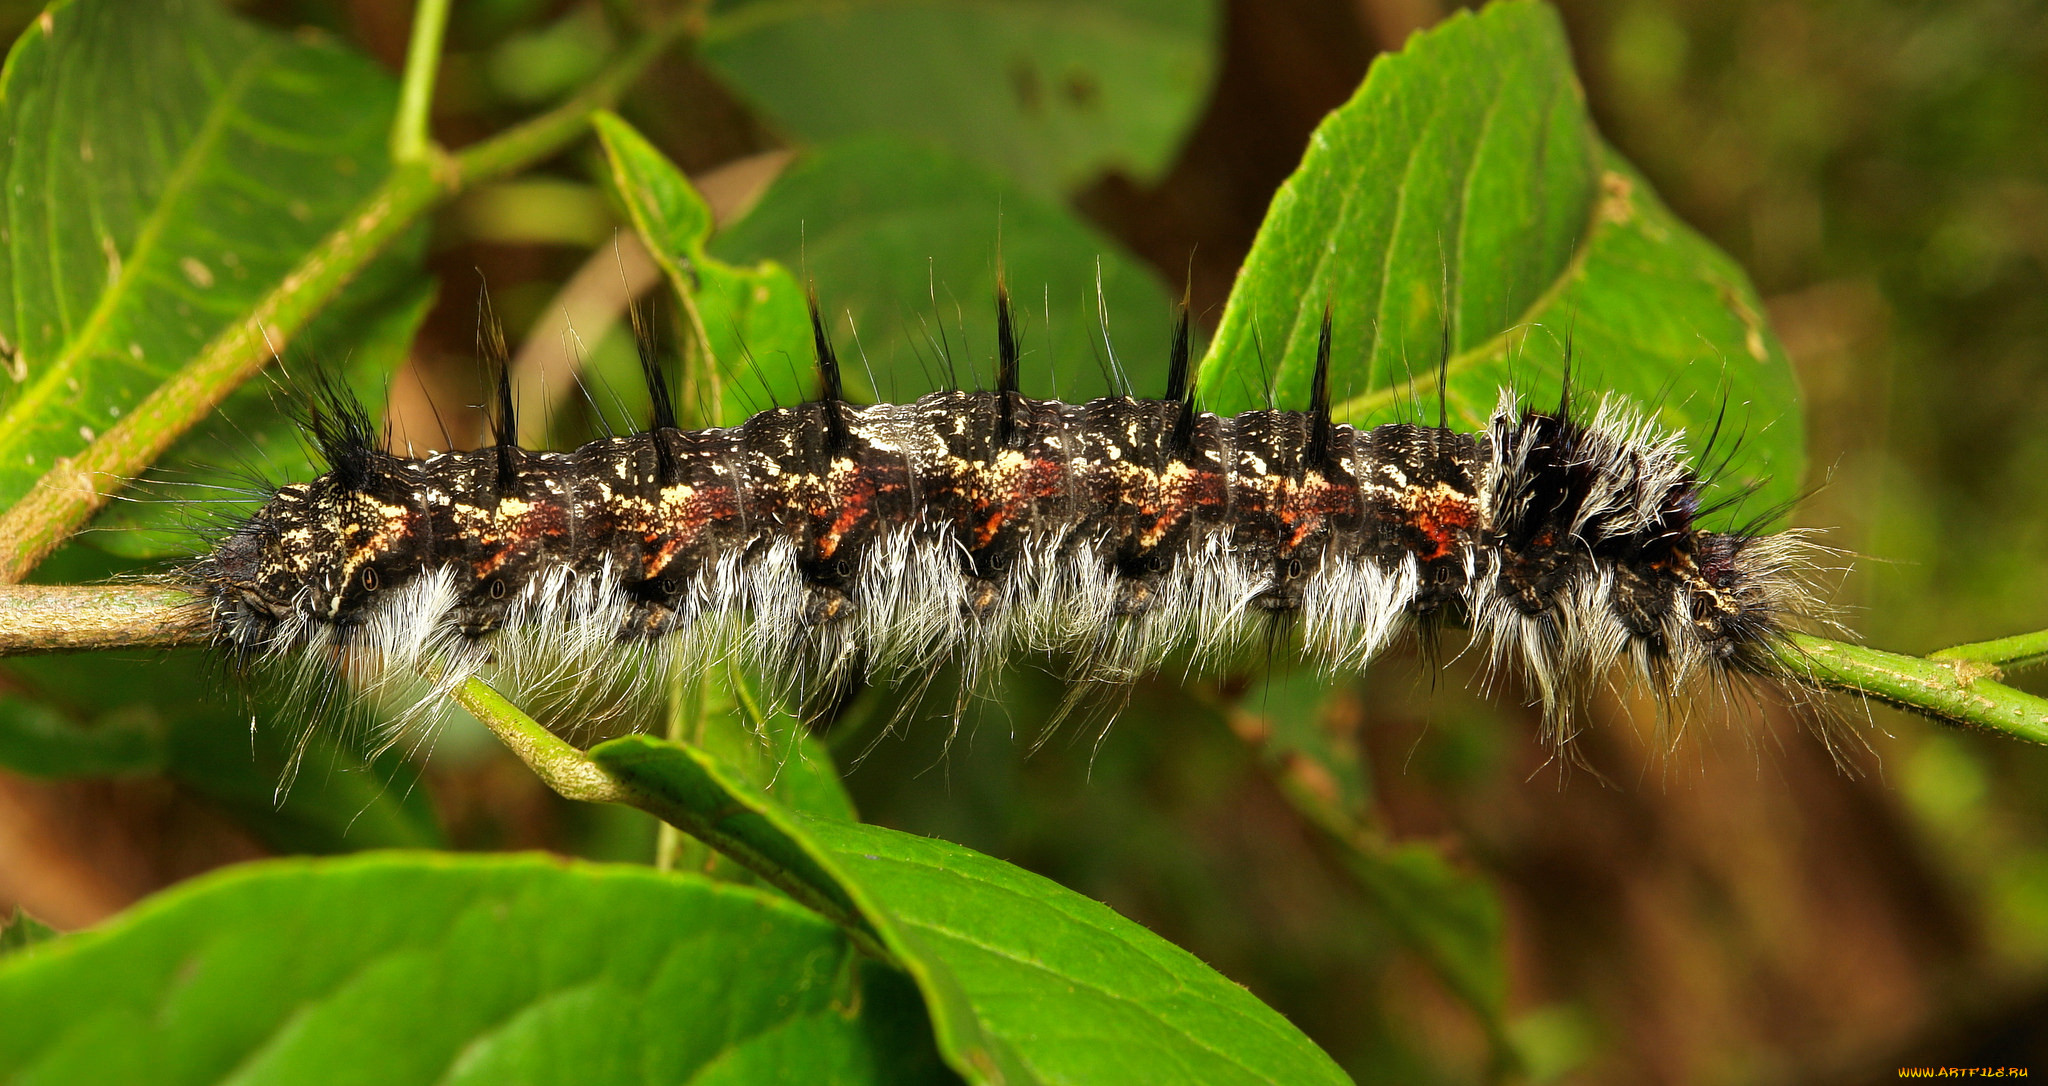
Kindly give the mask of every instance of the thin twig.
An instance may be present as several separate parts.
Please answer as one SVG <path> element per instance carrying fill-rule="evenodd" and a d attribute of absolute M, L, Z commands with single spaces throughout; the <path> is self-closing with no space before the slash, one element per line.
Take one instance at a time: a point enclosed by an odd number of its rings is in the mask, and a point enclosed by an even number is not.
<path fill-rule="evenodd" d="M 427 158 L 430 153 L 429 119 L 441 48 L 450 10 L 450 0 L 417 0 L 390 147 L 392 159 L 398 163 Z"/>
<path fill-rule="evenodd" d="M 0 656 L 131 647 L 165 647 L 205 642 L 209 635 L 207 608 L 187 590 L 162 586 L 0 586 Z"/>
<path fill-rule="evenodd" d="M 2039 666 L 2048 662 L 2048 630 L 1993 640 L 1959 645 L 1929 653 L 1929 659 L 1942 660 L 1971 661 L 1994 666 L 2006 674 Z"/>
<path fill-rule="evenodd" d="M 1826 688 L 1851 691 L 1950 723 L 1986 729 L 2037 744 L 2048 744 L 2048 700 L 1998 683 L 2001 672 L 1996 665 L 1970 659 L 1910 657 L 1805 635 L 1795 635 L 1780 658 L 1787 666 Z M 2037 641 L 2048 633 L 2024 635 Z"/>

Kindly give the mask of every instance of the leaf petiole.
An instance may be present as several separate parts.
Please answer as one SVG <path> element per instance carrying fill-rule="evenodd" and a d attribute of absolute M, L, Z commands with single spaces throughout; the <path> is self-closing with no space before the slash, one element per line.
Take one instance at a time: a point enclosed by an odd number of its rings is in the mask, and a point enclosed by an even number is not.
<path fill-rule="evenodd" d="M 409 162 L 428 158 L 430 153 L 429 121 L 438 65 L 450 9 L 450 0 L 418 0 L 402 79 L 401 92 L 391 138 L 391 154 L 394 162 Z"/>

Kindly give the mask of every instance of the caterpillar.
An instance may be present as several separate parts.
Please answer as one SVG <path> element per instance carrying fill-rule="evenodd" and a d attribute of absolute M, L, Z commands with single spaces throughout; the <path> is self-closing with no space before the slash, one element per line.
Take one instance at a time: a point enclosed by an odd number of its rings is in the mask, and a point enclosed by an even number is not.
<path fill-rule="evenodd" d="M 204 602 L 214 640 L 241 662 L 280 666 L 316 690 L 337 672 L 368 698 L 401 701 L 393 729 L 420 725 L 455 682 L 479 675 L 575 721 L 614 717 L 666 674 L 737 659 L 780 681 L 779 696 L 801 702 L 858 680 L 922 682 L 944 662 L 957 663 L 969 690 L 1018 653 L 1060 654 L 1076 687 L 1125 684 L 1180 657 L 1204 667 L 1285 630 L 1306 657 L 1335 673 L 1363 667 L 1405 631 L 1465 625 L 1490 674 L 1520 671 L 1557 742 L 1592 685 L 1625 664 L 1669 701 L 1691 685 L 1746 676 L 1797 683 L 1778 650 L 1788 631 L 1821 620 L 1822 601 L 1810 575 L 1821 549 L 1802 532 L 1706 531 L 1702 475 L 1690 465 L 1683 442 L 1616 397 L 1581 410 L 1569 387 L 1555 408 L 1534 409 L 1507 390 L 1479 433 L 1412 421 L 1360 429 L 1331 420 L 1329 316 L 1322 323 L 1309 407 L 1221 416 L 1198 409 L 1190 373 L 1188 316 L 1180 314 L 1161 399 L 1114 396 L 1077 404 L 1026 397 L 1019 388 L 1019 349 L 1007 295 L 998 287 L 995 389 L 933 392 L 911 403 L 859 405 L 844 400 L 835 346 L 811 299 L 818 398 L 762 411 L 731 428 L 685 429 L 653 351 L 640 352 L 654 413 L 647 429 L 554 452 L 520 448 L 501 366 L 491 446 L 416 458 L 384 452 L 367 412 L 344 392 L 318 396 L 308 422 L 328 471 L 285 486 L 181 575 Z"/>

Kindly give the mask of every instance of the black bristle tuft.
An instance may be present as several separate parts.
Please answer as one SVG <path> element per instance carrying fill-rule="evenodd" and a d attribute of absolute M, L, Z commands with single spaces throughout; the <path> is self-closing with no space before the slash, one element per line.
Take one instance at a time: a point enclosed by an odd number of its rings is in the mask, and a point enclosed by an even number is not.
<path fill-rule="evenodd" d="M 496 457 L 497 486 L 501 494 L 516 481 L 518 471 L 515 452 L 518 447 L 516 414 L 511 384 L 511 364 L 502 326 L 492 309 L 487 290 L 480 290 L 477 333 L 478 353 L 495 386 L 494 407 L 488 414 Z"/>
<path fill-rule="evenodd" d="M 374 463 L 379 451 L 379 435 L 366 409 L 336 374 L 316 369 L 312 377 L 305 424 L 334 480 L 347 490 L 360 491 L 366 488 L 375 473 Z"/>
<path fill-rule="evenodd" d="M 1169 450 L 1178 458 L 1192 453 L 1197 416 L 1191 369 L 1190 309 L 1185 295 L 1179 309 L 1170 351 L 1169 371 L 1166 400 L 1178 402 L 1178 409 L 1168 443 Z"/>
<path fill-rule="evenodd" d="M 1332 451 L 1333 427 L 1329 389 L 1329 372 L 1332 349 L 1332 313 L 1327 304 L 1321 324 L 1312 381 L 1309 412 L 1309 433 L 1303 461 L 1305 466 L 1320 467 L 1328 463 Z"/>
<path fill-rule="evenodd" d="M 1440 344 L 1437 374 L 1439 405 L 1439 419 L 1437 429 L 1448 432 L 1448 368 L 1452 347 L 1452 336 L 1446 301 L 1440 319 Z"/>
<path fill-rule="evenodd" d="M 1019 362 L 1020 351 L 1015 332 L 1010 300 L 1006 285 L 999 276 L 997 287 L 997 304 L 998 356 L 997 381 L 998 392 L 1015 393 L 1020 391 Z"/>
<path fill-rule="evenodd" d="M 808 292 L 808 305 L 820 384 L 820 397 L 828 439 L 828 448 L 842 449 L 851 440 L 843 409 L 843 382 L 838 362 L 814 287 Z"/>
<path fill-rule="evenodd" d="M 1175 328 L 1171 344 L 1167 388 L 1163 398 L 1169 401 L 1191 400 L 1190 373 L 1190 316 L 1187 304 L 1184 300 L 1178 310 Z"/>
<path fill-rule="evenodd" d="M 1000 271 L 997 277 L 996 311 L 998 340 L 997 379 L 997 446 L 1010 447 L 1017 437 L 1016 416 L 1017 400 L 1020 394 L 1019 350 L 1007 286 Z"/>
<path fill-rule="evenodd" d="M 660 365 L 657 344 L 640 307 L 636 304 L 628 304 L 627 311 L 643 376 L 652 403 L 649 430 L 656 431 L 679 429 L 677 407 L 672 390 Z"/>
<path fill-rule="evenodd" d="M 649 431 L 654 437 L 652 444 L 656 462 L 657 479 L 666 488 L 681 480 L 681 469 L 666 433 L 679 429 L 677 406 L 670 386 L 660 364 L 658 346 L 639 306 L 629 302 L 627 310 L 641 367 L 651 404 Z"/>
<path fill-rule="evenodd" d="M 1557 416 L 1561 420 L 1568 420 L 1572 419 L 1571 400 L 1573 376 L 1575 337 L 1575 317 L 1573 323 L 1568 330 L 1563 355 L 1560 395 Z"/>

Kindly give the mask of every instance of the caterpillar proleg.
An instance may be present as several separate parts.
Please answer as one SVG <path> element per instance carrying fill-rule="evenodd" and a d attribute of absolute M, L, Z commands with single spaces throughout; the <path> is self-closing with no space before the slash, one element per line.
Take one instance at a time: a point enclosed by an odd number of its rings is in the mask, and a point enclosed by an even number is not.
<path fill-rule="evenodd" d="M 680 429 L 660 370 L 645 364 L 656 407 L 650 428 L 555 453 L 514 444 L 509 393 L 502 393 L 493 446 L 414 459 L 381 452 L 366 412 L 344 396 L 323 395 L 312 428 L 330 470 L 286 487 L 188 571 L 210 609 L 214 639 L 241 659 L 342 676 L 375 695 L 409 699 L 401 722 L 424 722 L 449 685 L 475 674 L 582 719 L 609 717 L 666 671 L 738 659 L 775 678 L 795 701 L 860 680 L 916 683 L 950 660 L 973 686 L 1017 654 L 1058 654 L 1075 684 L 1125 684 L 1181 654 L 1200 667 L 1286 627 L 1306 657 L 1335 672 L 1359 669 L 1408 629 L 1463 624 L 1493 672 L 1521 674 L 1555 736 L 1592 683 L 1625 665 L 1664 694 L 1742 674 L 1788 680 L 1775 644 L 1821 609 L 1807 574 L 1819 549 L 1799 533 L 1711 532 L 1700 527 L 1702 482 L 1682 442 L 1617 398 L 1537 410 L 1506 391 L 1480 433 L 1409 422 L 1359 429 L 1331 421 L 1327 317 L 1308 411 L 1260 410 L 1223 418 L 1197 409 L 1190 382 L 1186 315 L 1174 340 L 1165 396 L 1067 403 L 1022 395 L 1007 299 L 999 296 L 997 389 L 932 393 L 906 405 L 845 402 L 833 343 L 812 303 L 820 398 L 762 411 L 733 428 Z"/>

